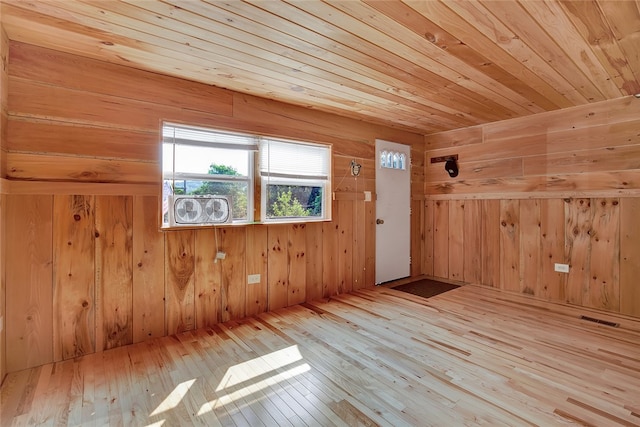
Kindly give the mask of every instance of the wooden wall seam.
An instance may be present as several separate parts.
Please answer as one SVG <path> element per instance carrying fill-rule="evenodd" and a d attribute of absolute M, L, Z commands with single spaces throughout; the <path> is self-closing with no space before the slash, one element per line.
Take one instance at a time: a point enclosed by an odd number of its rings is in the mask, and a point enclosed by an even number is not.
<path fill-rule="evenodd" d="M 604 198 L 608 197 L 627 198 L 635 198 L 640 197 L 640 189 L 629 189 L 621 190 L 596 190 L 574 191 L 539 191 L 513 192 L 509 191 L 501 192 L 475 193 L 437 194 L 427 194 L 423 196 L 424 200 L 500 200 L 506 199 L 513 200 L 542 199 L 588 198 L 593 197 L 599 197 Z"/>
<path fill-rule="evenodd" d="M 4 179 L 7 173 L 7 157 L 8 109 L 9 89 L 8 85 L 9 75 L 9 40 L 3 24 L 0 19 L 0 317 L 2 325 L 0 328 L 0 385 L 4 380 L 7 370 L 7 352 L 6 299 L 7 295 L 6 291 L 7 287 L 6 278 L 6 217 L 6 183 Z"/>
<path fill-rule="evenodd" d="M 620 312 L 631 316 L 640 317 L 640 285 L 640 256 L 640 226 L 638 226 L 638 212 L 640 212 L 640 198 L 621 200 L 620 211 Z"/>

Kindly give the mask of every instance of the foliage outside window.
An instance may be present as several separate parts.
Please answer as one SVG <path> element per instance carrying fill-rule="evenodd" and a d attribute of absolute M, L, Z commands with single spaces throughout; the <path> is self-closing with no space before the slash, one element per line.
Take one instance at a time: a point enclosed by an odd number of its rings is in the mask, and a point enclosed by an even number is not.
<path fill-rule="evenodd" d="M 169 124 L 164 124 L 163 129 L 163 226 L 170 226 L 170 217 L 171 203 L 175 196 L 185 195 L 200 196 L 230 196 L 232 204 L 232 216 L 234 222 L 248 222 L 253 220 L 253 154 L 257 149 L 257 142 L 254 137 L 246 135 L 227 133 L 205 129 L 187 127 Z"/>
<path fill-rule="evenodd" d="M 262 221 L 313 221 L 330 219 L 330 168 L 331 150 L 329 146 L 292 141 L 278 140 L 165 123 L 163 127 L 163 203 L 162 208 L 163 228 L 175 225 L 171 219 L 173 204 L 180 196 L 193 196 L 198 199 L 210 196 L 228 196 L 231 200 L 233 223 L 247 223 L 254 221 L 254 153 L 259 151 L 260 161 L 259 172 L 261 180 Z"/>
<path fill-rule="evenodd" d="M 264 139 L 261 144 L 260 153 L 260 170 L 263 207 L 262 212 L 262 220 L 266 222 L 274 221 L 288 221 L 298 219 L 304 219 L 308 221 L 330 219 L 330 201 L 328 197 L 330 190 L 330 148 L 322 145 L 271 139 Z"/>

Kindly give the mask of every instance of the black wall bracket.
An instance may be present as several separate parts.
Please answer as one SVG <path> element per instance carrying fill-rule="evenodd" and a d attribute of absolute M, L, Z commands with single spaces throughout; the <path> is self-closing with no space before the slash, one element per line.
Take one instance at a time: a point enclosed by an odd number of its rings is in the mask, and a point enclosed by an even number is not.
<path fill-rule="evenodd" d="M 430 163 L 434 163 L 445 162 L 451 160 L 458 160 L 458 156 L 456 153 L 455 155 L 443 156 L 436 157 L 430 158 Z"/>

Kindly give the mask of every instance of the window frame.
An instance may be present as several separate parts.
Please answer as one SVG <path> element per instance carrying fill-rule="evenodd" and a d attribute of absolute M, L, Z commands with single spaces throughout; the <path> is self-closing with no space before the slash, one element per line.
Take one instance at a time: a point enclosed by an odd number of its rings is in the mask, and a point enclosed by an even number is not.
<path fill-rule="evenodd" d="M 230 132 L 217 129 L 181 124 L 166 121 L 162 122 L 161 131 L 162 138 L 161 145 L 161 176 L 162 181 L 161 198 L 162 202 L 161 213 L 161 229 L 180 229 L 192 227 L 212 227 L 222 225 L 247 224 L 254 222 L 255 184 L 255 154 L 258 144 L 255 135 L 237 132 Z M 193 224 L 176 226 L 164 221 L 164 184 L 168 181 L 172 189 L 171 195 L 175 195 L 175 181 L 188 181 L 191 180 L 218 183 L 241 182 L 247 185 L 247 214 L 245 219 L 232 219 L 232 223 L 220 224 Z M 238 176 L 205 174 L 197 172 L 176 172 L 176 146 L 197 147 L 208 149 L 236 150 L 245 152 L 247 156 L 247 175 Z M 240 138 L 245 138 L 255 142 L 251 144 L 231 143 L 217 143 L 165 136 L 165 127 L 184 130 L 190 130 L 207 133 L 214 135 L 223 135 Z M 172 144 L 172 167 L 170 171 L 165 171 L 165 163 L 164 154 L 165 144 Z"/>
<path fill-rule="evenodd" d="M 260 143 L 259 162 L 256 173 L 260 180 L 261 209 L 260 214 L 260 222 L 265 224 L 274 223 L 298 223 L 331 221 L 332 205 L 331 189 L 332 175 L 332 146 L 329 144 L 323 144 L 306 141 L 277 138 L 265 138 L 261 139 Z M 264 167 L 262 163 L 264 147 L 271 142 L 279 144 L 288 144 L 302 146 L 306 146 L 326 150 L 326 175 L 305 175 L 301 172 L 295 173 L 272 173 L 269 169 L 266 173 L 263 171 Z M 267 213 L 268 185 L 279 185 L 302 186 L 317 186 L 322 188 L 322 212 L 320 216 L 268 217 Z"/>
<path fill-rule="evenodd" d="M 222 129 L 183 124 L 169 121 L 161 121 L 161 188 L 160 221 L 162 230 L 238 225 L 280 223 L 298 223 L 331 221 L 332 205 L 332 145 L 308 141 L 270 137 L 243 132 L 229 131 Z M 191 180 L 223 183 L 234 182 L 242 182 L 247 184 L 247 219 L 233 219 L 231 223 L 219 224 L 206 224 L 172 225 L 170 221 L 164 222 L 165 190 L 165 182 L 171 186 L 171 195 L 175 194 L 175 182 Z M 200 172 L 176 172 L 176 146 L 199 146 L 205 148 L 216 148 L 247 151 L 248 156 L 248 174 L 241 176 L 204 174 Z M 269 172 L 265 173 L 261 164 L 262 152 L 266 144 L 271 141 L 279 143 L 311 146 L 326 150 L 326 158 L 322 158 L 326 165 L 326 176 L 307 176 L 302 170 L 297 173 L 274 174 Z M 303 216 L 272 218 L 267 217 L 268 185 L 282 185 L 320 187 L 322 192 L 322 211 L 320 216 Z M 224 135 L 246 139 L 249 143 L 212 142 L 173 137 L 166 137 L 165 127 L 198 131 L 215 135 Z M 165 144 L 172 144 L 172 165 L 170 171 L 165 170 Z"/>
<path fill-rule="evenodd" d="M 261 187 L 261 223 L 268 223 L 315 222 L 327 221 L 331 220 L 330 211 L 331 213 L 331 200 L 327 201 L 327 187 L 331 184 L 318 180 L 298 180 L 282 178 L 277 178 L 271 182 L 262 178 Z M 302 216 L 280 217 L 268 217 L 267 214 L 268 185 L 300 186 L 319 187 L 322 189 L 322 211 L 320 216 Z"/>

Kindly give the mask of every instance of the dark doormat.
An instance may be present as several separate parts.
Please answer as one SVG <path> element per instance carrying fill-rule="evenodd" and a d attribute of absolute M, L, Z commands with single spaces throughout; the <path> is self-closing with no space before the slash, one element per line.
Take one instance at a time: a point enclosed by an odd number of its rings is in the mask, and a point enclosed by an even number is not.
<path fill-rule="evenodd" d="M 438 294 L 460 287 L 456 285 L 428 279 L 421 280 L 394 287 L 392 289 L 401 291 L 427 298 L 432 297 Z"/>

